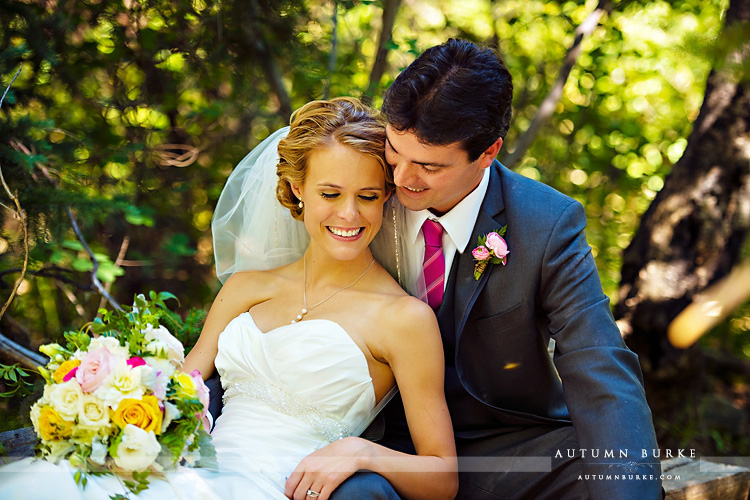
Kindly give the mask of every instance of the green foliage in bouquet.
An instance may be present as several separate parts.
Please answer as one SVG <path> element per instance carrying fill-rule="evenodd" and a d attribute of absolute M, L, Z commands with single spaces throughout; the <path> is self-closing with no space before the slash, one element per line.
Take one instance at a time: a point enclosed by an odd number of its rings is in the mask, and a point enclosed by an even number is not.
<path fill-rule="evenodd" d="M 88 475 L 116 474 L 127 491 L 137 494 L 147 488 L 149 475 L 173 469 L 179 465 L 210 466 L 215 462 L 215 452 L 201 423 L 208 406 L 208 391 L 197 369 L 188 374 L 181 370 L 184 359 L 184 346 L 160 321 L 177 326 L 179 317 L 167 308 L 165 300 L 177 298 L 171 294 L 150 292 L 148 299 L 143 295 L 136 296 L 132 306 L 125 306 L 120 310 L 99 310 L 101 316 L 75 332 L 64 332 L 65 346 L 50 343 L 39 348 L 51 361 L 39 370 L 46 382 L 43 395 L 31 408 L 31 420 L 40 441 L 36 451 L 39 457 L 55 462 L 66 458 L 76 470 L 75 481 L 85 489 Z M 195 326 L 190 325 L 181 327 L 187 333 Z M 110 498 L 124 498 L 121 493 Z"/>

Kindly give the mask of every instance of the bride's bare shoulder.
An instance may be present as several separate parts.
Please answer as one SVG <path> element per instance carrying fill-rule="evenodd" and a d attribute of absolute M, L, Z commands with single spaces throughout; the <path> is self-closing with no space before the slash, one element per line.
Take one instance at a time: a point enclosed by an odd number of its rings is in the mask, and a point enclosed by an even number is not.
<path fill-rule="evenodd" d="M 277 290 L 281 289 L 291 280 L 295 277 L 293 268 L 290 265 L 268 270 L 258 270 L 237 272 L 231 275 L 223 285 L 220 294 L 226 296 L 227 295 L 240 296 L 254 304 L 264 298 L 262 297 L 274 295 Z"/>
<path fill-rule="evenodd" d="M 295 276 L 295 263 L 267 270 L 260 270 L 240 271 L 231 275 L 224 284 L 224 286 L 246 286 L 271 285 L 277 282 L 287 280 Z"/>
<path fill-rule="evenodd" d="M 409 328 L 408 325 L 423 324 L 431 325 L 436 322 L 436 318 L 432 308 L 422 301 L 415 297 L 407 294 L 392 302 L 388 307 L 387 317 L 391 318 L 402 325 L 398 329 Z"/>

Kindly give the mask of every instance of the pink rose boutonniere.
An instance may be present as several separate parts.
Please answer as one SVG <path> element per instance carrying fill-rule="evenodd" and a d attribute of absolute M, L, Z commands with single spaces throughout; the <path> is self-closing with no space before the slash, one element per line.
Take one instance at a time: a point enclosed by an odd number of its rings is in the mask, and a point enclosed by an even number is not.
<path fill-rule="evenodd" d="M 507 229 L 507 225 L 497 231 L 489 233 L 478 238 L 478 247 L 471 251 L 475 259 L 475 265 L 474 274 L 475 280 L 479 280 L 486 269 L 488 264 L 501 264 L 506 265 L 509 252 L 507 244 L 503 237 Z"/>

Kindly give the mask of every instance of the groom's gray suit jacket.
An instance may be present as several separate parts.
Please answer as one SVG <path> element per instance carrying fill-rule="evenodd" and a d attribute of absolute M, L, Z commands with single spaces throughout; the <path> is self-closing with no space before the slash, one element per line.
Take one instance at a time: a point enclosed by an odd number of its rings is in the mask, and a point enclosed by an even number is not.
<path fill-rule="evenodd" d="M 446 393 L 457 438 L 480 439 L 497 429 L 544 424 L 574 426 L 580 448 L 586 449 L 584 473 L 655 475 L 649 480 L 618 481 L 613 479 L 586 482 L 593 498 L 624 499 L 661 498 L 658 460 L 641 457 L 644 449 L 650 455 L 657 446 L 637 356 L 626 347 L 611 314 L 584 231 L 587 220 L 581 204 L 543 184 L 514 173 L 495 161 L 491 166 L 489 186 L 474 227 L 469 246 L 455 256 L 438 316 L 446 354 Z M 479 280 L 474 279 L 474 260 L 471 252 L 479 237 L 507 225 L 506 241 L 510 252 L 505 266 L 490 264 Z M 554 364 L 549 356 L 548 340 L 555 339 Z M 592 450 L 599 450 L 599 460 L 588 460 Z M 603 458 L 607 450 L 612 450 L 615 458 Z M 387 419 L 386 437 L 394 423 Z M 621 450 L 627 450 L 628 459 L 621 459 Z"/>

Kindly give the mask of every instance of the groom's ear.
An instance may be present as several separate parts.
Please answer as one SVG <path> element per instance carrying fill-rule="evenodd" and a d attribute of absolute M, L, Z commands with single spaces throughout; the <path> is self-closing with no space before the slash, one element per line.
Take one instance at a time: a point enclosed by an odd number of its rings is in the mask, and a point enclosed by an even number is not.
<path fill-rule="evenodd" d="M 487 148 L 480 158 L 480 168 L 486 168 L 490 165 L 497 155 L 503 143 L 503 138 L 499 138 L 488 148 Z"/>

